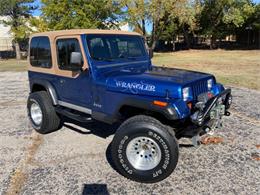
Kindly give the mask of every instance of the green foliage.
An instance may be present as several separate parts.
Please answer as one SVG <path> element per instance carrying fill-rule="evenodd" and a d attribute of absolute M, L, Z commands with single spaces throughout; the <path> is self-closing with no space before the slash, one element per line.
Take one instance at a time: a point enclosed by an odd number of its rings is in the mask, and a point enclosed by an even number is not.
<path fill-rule="evenodd" d="M 119 5 L 123 8 L 123 12 L 122 12 L 124 20 L 125 21 L 136 31 L 139 32 L 144 35 L 147 33 L 145 28 L 147 24 L 147 23 L 151 21 L 151 14 L 149 11 L 149 9 L 151 5 L 151 1 L 137 0 L 118 0 Z"/>
<path fill-rule="evenodd" d="M 201 9 L 201 5 L 196 1 L 187 0 L 183 0 L 181 1 L 177 1 L 179 2 L 175 5 L 179 8 L 178 9 L 176 12 L 172 12 L 171 15 L 172 17 L 176 19 L 178 24 L 179 28 L 181 28 L 186 25 L 188 26 L 189 32 L 191 32 L 195 31 L 198 27 L 197 15 L 200 14 Z"/>
<path fill-rule="evenodd" d="M 253 5 L 244 0 L 240 1 L 235 1 L 231 2 L 230 1 L 231 5 L 228 10 L 224 13 L 223 22 L 226 24 L 231 24 L 235 26 L 236 27 L 241 27 L 245 22 L 251 14 L 253 14 L 255 10 Z"/>
<path fill-rule="evenodd" d="M 117 0 L 124 9 L 123 19 L 136 31 L 139 32 L 145 36 L 147 36 L 148 33 L 146 29 L 147 25 L 151 25 L 152 27 L 150 46 L 154 49 L 155 43 L 158 39 L 172 40 L 173 34 L 176 30 L 175 24 L 173 20 L 175 16 L 175 13 L 179 12 L 180 5 L 187 0 Z"/>
<path fill-rule="evenodd" d="M 203 4 L 203 9 L 201 15 L 200 24 L 202 29 L 202 33 L 211 35 L 216 38 L 220 38 L 233 32 L 236 28 L 241 27 L 250 16 L 250 15 L 254 13 L 254 6 L 250 1 L 246 0 L 205 0 Z"/>
<path fill-rule="evenodd" d="M 101 28 L 101 29 L 117 27 L 118 23 L 117 22 L 117 17 L 120 12 L 120 7 L 114 1 L 110 0 L 42 0 L 43 5 L 42 10 L 43 18 L 48 24 L 48 28 L 54 30 L 68 29 L 79 28 Z"/>
<path fill-rule="evenodd" d="M 251 26 L 252 28 L 260 31 L 260 4 L 256 5 L 254 10 L 255 10 L 253 14 L 251 14 L 251 15 L 245 23 L 243 27 L 241 28 L 245 27 L 244 28 Z"/>
<path fill-rule="evenodd" d="M 33 0 L 0 0 L 0 16 L 5 16 L 6 18 L 5 19 L 0 21 L 2 23 L 10 27 L 15 41 L 18 42 L 28 38 L 30 31 L 28 20 L 31 15 L 31 12 L 36 8 L 31 4 L 35 1 Z"/>
<path fill-rule="evenodd" d="M 42 17 L 33 17 L 31 18 L 30 19 L 30 24 L 32 28 L 31 29 L 32 32 L 44 32 L 49 31 L 48 24 L 46 20 Z"/>
<path fill-rule="evenodd" d="M 103 29 L 118 28 L 120 24 L 127 23 L 136 31 L 149 38 L 151 46 L 153 49 L 157 40 L 163 40 L 172 41 L 176 35 L 183 34 L 187 44 L 190 38 L 196 34 L 206 35 L 212 39 L 212 44 L 216 39 L 225 37 L 227 35 L 234 34 L 238 31 L 242 31 L 247 27 L 251 27 L 254 29 L 260 29 L 260 4 L 254 5 L 251 0 L 42 0 L 42 14 L 39 18 L 32 17 L 32 11 L 36 8 L 31 5 L 35 0 L 0 0 L 0 16 L 8 16 L 0 22 L 11 27 L 11 31 L 16 42 L 22 41 L 27 38 L 31 32 L 41 32 L 51 30 L 57 30 L 79 28 L 98 28 Z M 152 26 L 152 32 L 147 32 L 147 25 Z"/>

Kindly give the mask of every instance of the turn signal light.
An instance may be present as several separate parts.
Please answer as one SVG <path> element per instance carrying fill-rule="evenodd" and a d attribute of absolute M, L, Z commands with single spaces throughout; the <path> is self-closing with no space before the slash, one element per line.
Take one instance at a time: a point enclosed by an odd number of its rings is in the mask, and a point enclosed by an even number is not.
<path fill-rule="evenodd" d="M 158 101 L 154 100 L 156 101 L 153 101 L 153 104 L 157 106 L 164 107 L 165 107 L 169 104 L 166 102 Z"/>
<path fill-rule="evenodd" d="M 188 109 L 192 109 L 192 103 L 190 102 L 188 104 L 187 102 L 187 106 L 190 108 Z"/>
<path fill-rule="evenodd" d="M 208 98 L 212 98 L 214 95 L 212 93 L 208 92 L 207 94 Z"/>

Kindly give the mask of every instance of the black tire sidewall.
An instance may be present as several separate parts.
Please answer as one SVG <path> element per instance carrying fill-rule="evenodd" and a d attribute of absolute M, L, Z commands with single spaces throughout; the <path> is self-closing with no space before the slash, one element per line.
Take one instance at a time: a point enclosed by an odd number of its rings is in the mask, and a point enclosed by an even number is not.
<path fill-rule="evenodd" d="M 45 117 L 44 108 L 43 110 L 44 106 L 42 104 L 42 100 L 41 102 L 40 98 L 37 93 L 34 93 L 29 96 L 27 104 L 27 108 L 28 116 L 33 127 L 35 129 L 38 131 L 40 131 L 44 125 Z M 35 123 L 31 116 L 31 106 L 33 103 L 37 103 L 39 106 L 41 110 L 42 114 L 42 120 L 41 124 L 38 125 L 36 124 Z"/>
<path fill-rule="evenodd" d="M 128 178 L 140 182 L 151 183 L 163 180 L 165 178 L 170 175 L 175 168 L 177 164 L 178 160 L 178 145 L 175 138 L 166 131 L 162 130 L 162 128 L 152 124 L 142 123 L 135 123 L 128 125 L 128 127 L 117 134 L 116 134 L 112 144 L 112 156 L 116 165 L 119 170 L 119 172 Z M 126 154 L 126 148 L 129 142 L 133 139 L 137 137 L 141 137 L 142 136 L 147 137 L 153 139 L 157 143 L 161 150 L 161 160 L 159 164 L 154 168 L 150 170 L 144 171 L 138 170 L 133 167 L 128 160 Z"/>
<path fill-rule="evenodd" d="M 29 97 L 28 96 L 27 107 L 28 116 L 34 129 L 39 133 L 44 134 L 50 133 L 61 128 L 62 127 L 62 123 L 59 116 L 57 114 L 53 105 L 50 97 L 46 91 L 41 91 L 37 92 L 31 93 Z M 42 112 L 42 123 L 39 125 L 35 124 L 31 117 L 30 108 L 32 104 L 32 103 L 36 102 L 39 105 Z"/>

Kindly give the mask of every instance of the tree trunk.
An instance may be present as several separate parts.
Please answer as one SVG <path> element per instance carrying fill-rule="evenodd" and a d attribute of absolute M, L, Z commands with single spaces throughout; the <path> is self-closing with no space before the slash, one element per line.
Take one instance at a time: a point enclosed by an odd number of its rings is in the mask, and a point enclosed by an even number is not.
<path fill-rule="evenodd" d="M 183 27 L 183 30 L 184 40 L 186 44 L 188 49 L 190 49 L 191 45 L 188 31 L 184 28 L 186 27 Z"/>
<path fill-rule="evenodd" d="M 215 49 L 216 45 L 216 40 L 215 36 L 212 36 L 210 40 L 210 49 Z"/>
<path fill-rule="evenodd" d="M 153 41 L 151 48 L 154 52 L 154 50 L 156 46 L 156 42 L 158 41 L 154 40 Z"/>
<path fill-rule="evenodd" d="M 153 23 L 151 36 L 150 49 L 154 50 L 154 49 L 156 45 L 155 40 L 156 39 L 155 36 L 157 35 L 155 35 L 157 28 L 156 30 L 156 25 L 154 21 Z"/>
<path fill-rule="evenodd" d="M 173 41 L 173 46 L 172 51 L 175 51 L 176 50 L 176 46 L 174 38 L 172 41 Z"/>
<path fill-rule="evenodd" d="M 15 42 L 15 49 L 16 55 L 16 59 L 19 60 L 21 59 L 21 56 L 20 47 L 18 42 Z"/>
<path fill-rule="evenodd" d="M 259 44 L 259 48 L 257 49 L 260 49 L 260 29 L 259 31 L 259 36 L 258 40 Z"/>
<path fill-rule="evenodd" d="M 142 29 L 143 35 L 146 39 L 146 34 L 145 21 L 146 20 L 142 19 Z"/>

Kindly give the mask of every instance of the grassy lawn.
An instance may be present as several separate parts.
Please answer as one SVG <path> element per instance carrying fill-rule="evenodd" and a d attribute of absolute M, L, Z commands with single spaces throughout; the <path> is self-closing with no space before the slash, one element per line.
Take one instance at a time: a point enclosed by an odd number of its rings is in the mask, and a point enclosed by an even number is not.
<path fill-rule="evenodd" d="M 212 51 L 206 50 L 191 50 L 189 51 L 184 51 L 168 53 L 155 53 L 153 60 L 153 64 L 156 65 L 186 69 L 205 72 L 211 73 L 215 75 L 218 81 L 227 85 L 240 86 L 260 90 L 260 50 L 243 51 L 233 50 L 235 51 L 217 50 Z"/>
<path fill-rule="evenodd" d="M 27 61 L 25 60 L 18 61 L 14 59 L 9 59 L 11 60 L 0 60 L 0 72 L 7 71 L 25 71 L 27 68 Z"/>
<path fill-rule="evenodd" d="M 240 51 L 236 50 L 232 51 L 220 50 L 215 50 L 211 51 L 207 50 L 190 50 L 188 51 L 183 51 L 168 53 L 155 53 L 153 60 L 153 64 L 162 66 L 173 67 L 192 70 L 206 72 L 214 74 L 219 82 L 229 85 L 246 87 L 248 88 L 260 90 L 260 50 L 244 51 Z M 0 60 L 0 71 L 22 71 L 26 70 L 27 63 L 26 60 L 19 61 L 15 60 Z"/>

